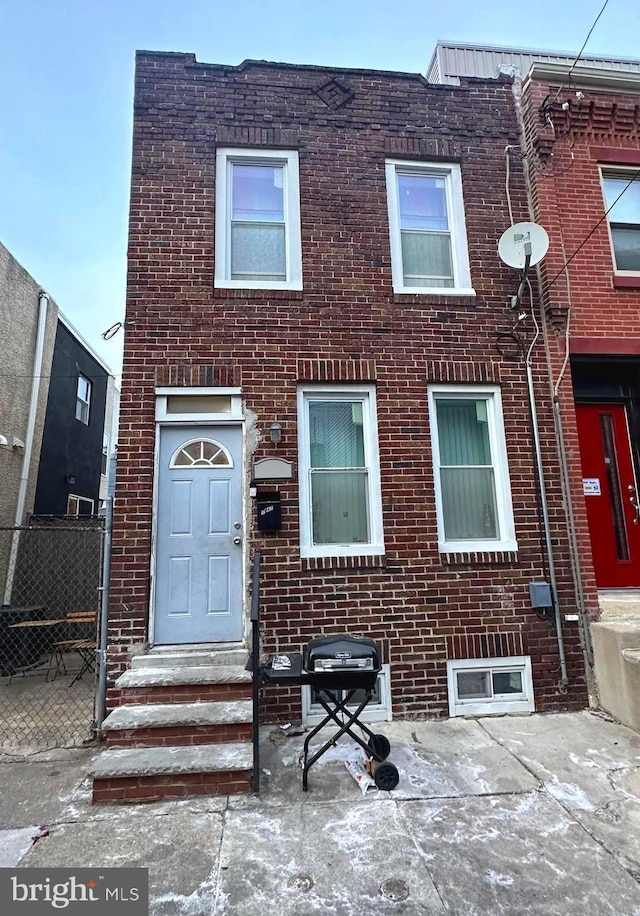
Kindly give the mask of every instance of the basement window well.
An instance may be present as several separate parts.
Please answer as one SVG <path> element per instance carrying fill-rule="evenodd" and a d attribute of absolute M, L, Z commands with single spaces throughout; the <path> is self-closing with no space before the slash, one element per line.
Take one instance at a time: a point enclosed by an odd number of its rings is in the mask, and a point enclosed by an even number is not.
<path fill-rule="evenodd" d="M 447 673 L 450 717 L 531 712 L 535 710 L 530 657 L 526 656 L 485 659 L 464 659 L 447 661 Z"/>

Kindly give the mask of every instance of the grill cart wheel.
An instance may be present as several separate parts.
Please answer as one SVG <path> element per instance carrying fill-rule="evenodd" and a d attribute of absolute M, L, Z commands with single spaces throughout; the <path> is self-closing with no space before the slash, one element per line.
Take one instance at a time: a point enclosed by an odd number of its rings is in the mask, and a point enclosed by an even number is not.
<path fill-rule="evenodd" d="M 386 759 L 389 756 L 391 748 L 388 738 L 383 734 L 378 733 L 372 735 L 368 743 L 368 747 L 372 755 L 381 761 Z"/>
<path fill-rule="evenodd" d="M 399 774 L 395 765 L 391 763 L 382 763 L 377 766 L 373 775 L 375 783 L 378 789 L 385 791 L 391 791 L 396 787 L 399 781 Z"/>

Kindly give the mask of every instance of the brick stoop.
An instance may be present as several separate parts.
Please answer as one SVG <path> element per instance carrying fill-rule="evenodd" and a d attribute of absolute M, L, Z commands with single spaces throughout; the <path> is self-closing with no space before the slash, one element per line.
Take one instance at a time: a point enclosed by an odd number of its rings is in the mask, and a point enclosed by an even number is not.
<path fill-rule="evenodd" d="M 92 761 L 93 803 L 150 801 L 198 795 L 250 792 L 252 772 L 252 675 L 245 670 L 246 653 L 234 652 L 216 653 L 197 651 L 192 652 L 152 652 L 134 659 L 131 668 L 120 677 L 108 696 L 112 710 L 101 727 L 107 748 Z"/>

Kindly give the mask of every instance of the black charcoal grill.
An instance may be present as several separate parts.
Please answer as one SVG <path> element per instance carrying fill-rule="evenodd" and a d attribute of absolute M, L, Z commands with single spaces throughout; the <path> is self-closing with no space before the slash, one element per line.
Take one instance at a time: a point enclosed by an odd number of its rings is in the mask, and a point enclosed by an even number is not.
<path fill-rule="evenodd" d="M 314 763 L 336 744 L 340 737 L 347 734 L 364 749 L 372 762 L 371 769 L 377 787 L 389 791 L 398 784 L 398 771 L 393 764 L 384 762 L 390 753 L 390 744 L 385 735 L 373 733 L 359 718 L 366 707 L 371 701 L 381 667 L 380 657 L 376 643 L 371 639 L 342 634 L 336 634 L 311 640 L 303 652 L 274 656 L 262 671 L 265 683 L 293 686 L 307 684 L 315 689 L 317 700 L 327 715 L 305 738 L 303 752 L 303 791 L 308 789 L 308 771 Z M 308 753 L 311 740 L 326 726 L 334 722 L 339 728 L 328 741 L 309 759 Z M 352 730 L 356 725 L 367 739 Z M 357 692 L 363 692 L 359 701 L 353 701 Z"/>

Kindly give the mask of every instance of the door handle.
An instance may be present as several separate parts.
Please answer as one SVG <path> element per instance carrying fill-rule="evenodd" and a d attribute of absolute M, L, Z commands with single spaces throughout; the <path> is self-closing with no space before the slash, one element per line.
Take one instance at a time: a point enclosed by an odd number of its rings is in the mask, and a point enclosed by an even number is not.
<path fill-rule="evenodd" d="M 640 524 L 640 505 L 639 505 L 634 485 L 628 485 L 628 491 L 630 492 L 629 501 L 635 510 L 635 516 L 633 520 L 633 524 Z"/>
<path fill-rule="evenodd" d="M 241 537 L 239 536 L 235 536 L 233 539 L 233 543 L 236 545 L 240 545 L 242 541 Z"/>

